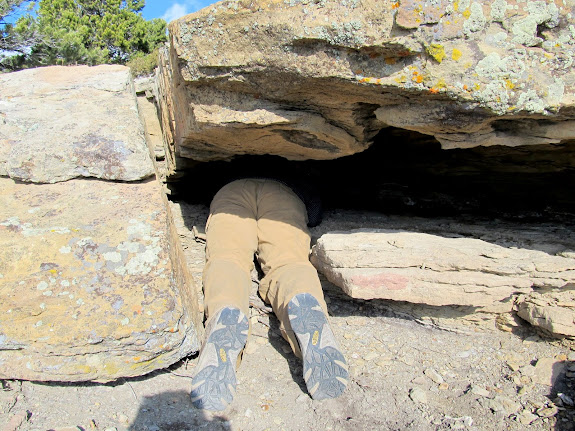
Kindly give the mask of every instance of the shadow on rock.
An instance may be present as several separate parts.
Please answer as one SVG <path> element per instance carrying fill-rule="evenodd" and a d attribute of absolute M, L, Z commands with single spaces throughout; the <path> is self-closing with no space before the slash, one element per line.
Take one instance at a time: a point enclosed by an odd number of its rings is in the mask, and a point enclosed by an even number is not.
<path fill-rule="evenodd" d="M 558 362 L 554 364 L 552 374 L 554 383 L 551 390 L 549 397 L 557 407 L 558 411 L 555 417 L 556 421 L 554 431 L 575 431 L 575 374 L 573 371 L 575 368 L 575 361 L 567 361 L 565 362 Z"/>
<path fill-rule="evenodd" d="M 144 398 L 134 421 L 128 428 L 129 431 L 190 431 L 199 429 L 203 429 L 211 431 L 227 430 L 231 430 L 231 425 L 227 416 L 221 413 L 211 413 L 199 410 L 193 407 L 188 393 L 183 391 L 171 391 Z"/>

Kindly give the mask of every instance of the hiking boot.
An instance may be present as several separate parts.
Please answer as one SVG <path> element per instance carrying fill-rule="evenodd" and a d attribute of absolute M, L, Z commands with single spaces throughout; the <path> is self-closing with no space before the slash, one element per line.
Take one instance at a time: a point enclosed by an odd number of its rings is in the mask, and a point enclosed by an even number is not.
<path fill-rule="evenodd" d="M 295 295 L 288 304 L 288 313 L 290 322 L 299 344 L 303 359 L 303 375 L 308 391 L 313 399 L 318 400 L 337 397 L 343 393 L 348 381 L 348 368 L 344 357 L 339 348 L 324 312 L 315 297 L 307 293 Z"/>
<path fill-rule="evenodd" d="M 248 333 L 248 320 L 244 313 L 237 308 L 227 307 L 218 311 L 210 320 L 206 328 L 206 338 L 199 357 L 196 374 L 193 378 L 191 396 L 194 406 L 201 409 L 215 411 L 224 410 L 231 402 L 235 393 L 237 381 L 235 371 L 238 357 L 246 344 Z"/>

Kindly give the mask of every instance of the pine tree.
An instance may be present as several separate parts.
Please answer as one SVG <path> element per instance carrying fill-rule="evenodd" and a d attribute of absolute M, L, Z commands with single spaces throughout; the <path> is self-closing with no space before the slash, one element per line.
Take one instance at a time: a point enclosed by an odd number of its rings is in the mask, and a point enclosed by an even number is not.
<path fill-rule="evenodd" d="M 30 14 L 17 20 L 14 32 L 25 38 L 33 39 L 26 57 L 26 65 L 77 64 L 126 63 L 132 57 L 152 52 L 156 46 L 166 40 L 166 22 L 158 18 L 147 22 L 140 13 L 145 4 L 145 0 L 40 0 L 36 15 Z"/>

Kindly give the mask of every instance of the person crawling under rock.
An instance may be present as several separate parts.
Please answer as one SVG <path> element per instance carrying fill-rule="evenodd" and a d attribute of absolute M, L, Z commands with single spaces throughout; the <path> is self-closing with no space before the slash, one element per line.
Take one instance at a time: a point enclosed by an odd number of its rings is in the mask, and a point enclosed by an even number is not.
<path fill-rule="evenodd" d="M 335 398 L 342 394 L 348 382 L 348 368 L 328 321 L 327 309 L 317 271 L 309 261 L 310 237 L 308 226 L 316 226 L 321 220 L 321 204 L 307 184 L 285 179 L 274 172 L 273 176 L 236 178 L 219 189 L 211 201 L 210 212 L 206 225 L 206 263 L 203 274 L 206 320 L 206 337 L 201 350 L 192 383 L 191 397 L 195 407 L 213 411 L 222 411 L 232 402 L 237 384 L 236 368 L 247 341 L 249 329 L 249 300 L 254 254 L 264 274 L 259 286 L 259 294 L 264 301 L 270 304 L 279 321 L 282 335 L 287 340 L 295 354 L 303 359 L 303 377 L 311 397 L 317 400 Z"/>

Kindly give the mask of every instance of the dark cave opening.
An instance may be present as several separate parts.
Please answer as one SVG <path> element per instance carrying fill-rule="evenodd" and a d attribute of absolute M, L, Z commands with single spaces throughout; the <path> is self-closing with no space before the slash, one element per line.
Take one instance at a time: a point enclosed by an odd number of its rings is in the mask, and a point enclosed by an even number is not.
<path fill-rule="evenodd" d="M 427 217 L 467 215 L 520 219 L 547 219 L 575 215 L 575 140 L 557 144 L 511 147 L 498 146 L 443 150 L 438 141 L 431 136 L 396 128 L 385 128 L 377 134 L 372 145 L 364 152 L 334 160 L 289 161 L 278 156 L 237 156 L 231 161 L 202 162 L 192 163 L 178 179 L 168 182 L 173 199 L 208 204 L 219 186 L 233 178 L 246 176 L 267 177 L 283 172 L 306 182 L 315 183 L 320 192 L 325 209 L 348 209 L 374 211 L 390 214 L 414 215 Z"/>

